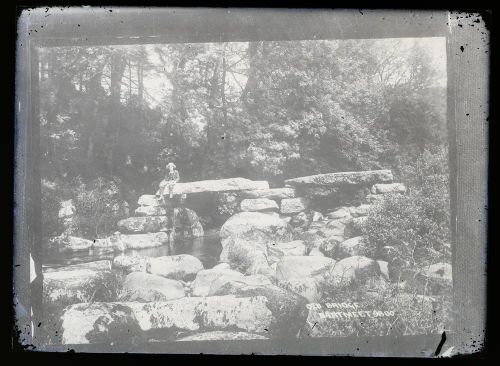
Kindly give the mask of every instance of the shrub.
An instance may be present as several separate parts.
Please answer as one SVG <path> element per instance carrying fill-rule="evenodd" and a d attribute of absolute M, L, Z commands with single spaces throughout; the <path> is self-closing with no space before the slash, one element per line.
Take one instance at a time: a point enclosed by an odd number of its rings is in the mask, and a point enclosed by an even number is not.
<path fill-rule="evenodd" d="M 218 214 L 220 219 L 224 222 L 230 217 L 239 211 L 239 201 L 236 195 L 232 193 L 216 193 L 216 202 Z"/>
<path fill-rule="evenodd" d="M 42 236 L 45 238 L 53 237 L 61 233 L 63 229 L 62 221 L 59 219 L 58 215 L 60 207 L 60 202 L 61 198 L 58 194 L 56 186 L 46 181 L 42 181 L 41 190 L 42 232 Z"/>
<path fill-rule="evenodd" d="M 115 231 L 116 225 L 118 221 L 126 216 L 126 211 L 119 194 L 119 189 L 116 183 L 112 181 L 107 181 L 102 178 L 98 178 L 87 184 L 78 179 L 76 183 L 75 195 L 76 221 L 81 235 L 100 238 L 110 234 Z"/>
<path fill-rule="evenodd" d="M 230 246 L 228 256 L 228 261 L 230 264 L 232 269 L 234 269 L 240 272 L 244 273 L 252 266 L 254 262 L 252 257 L 250 253 L 252 253 L 250 249 L 244 245 L 229 244 Z"/>
<path fill-rule="evenodd" d="M 382 256 L 384 246 L 393 247 L 398 262 L 408 266 L 422 267 L 439 261 L 450 262 L 451 258 L 450 247 L 450 215 L 448 183 L 446 164 L 441 155 L 435 156 L 427 152 L 411 166 L 407 168 L 409 192 L 405 195 L 397 194 L 385 195 L 384 199 L 375 204 L 362 228 L 363 234 L 367 237 L 369 246 L 375 255 Z"/>

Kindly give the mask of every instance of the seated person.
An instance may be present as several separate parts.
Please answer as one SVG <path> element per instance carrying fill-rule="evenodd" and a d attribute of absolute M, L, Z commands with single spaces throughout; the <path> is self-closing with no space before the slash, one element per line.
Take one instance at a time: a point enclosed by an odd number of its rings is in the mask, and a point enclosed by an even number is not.
<path fill-rule="evenodd" d="M 175 184 L 179 181 L 180 177 L 178 171 L 174 168 L 176 168 L 175 164 L 170 162 L 166 165 L 167 171 L 165 177 L 165 179 L 160 182 L 160 187 L 159 191 L 160 195 L 160 201 L 164 203 L 165 203 L 164 198 L 165 188 L 168 188 L 169 196 L 170 199 L 173 198 L 173 191 Z"/>

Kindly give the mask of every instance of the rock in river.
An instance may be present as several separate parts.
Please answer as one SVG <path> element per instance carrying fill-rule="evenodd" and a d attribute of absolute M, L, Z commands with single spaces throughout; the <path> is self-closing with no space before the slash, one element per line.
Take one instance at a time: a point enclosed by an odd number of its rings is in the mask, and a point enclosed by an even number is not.
<path fill-rule="evenodd" d="M 50 240 L 50 245 L 60 250 L 72 251 L 89 250 L 93 245 L 93 241 L 85 239 L 74 236 L 61 235 Z"/>
<path fill-rule="evenodd" d="M 161 246 L 169 242 L 169 238 L 167 232 L 158 232 L 156 233 L 134 234 L 125 234 L 115 235 L 113 238 L 115 247 L 119 248 L 132 249 L 139 249 L 155 247 Z"/>
<path fill-rule="evenodd" d="M 279 242 L 291 241 L 291 232 L 286 222 L 277 217 L 256 212 L 240 212 L 230 217 L 222 226 L 220 232 L 221 243 L 224 248 L 232 239 L 237 237 L 245 240 L 262 243 Z"/>
<path fill-rule="evenodd" d="M 120 230 L 125 233 L 143 233 L 158 232 L 161 230 L 166 230 L 168 222 L 167 216 L 142 216 L 138 217 L 132 217 L 118 221 L 117 225 Z"/>

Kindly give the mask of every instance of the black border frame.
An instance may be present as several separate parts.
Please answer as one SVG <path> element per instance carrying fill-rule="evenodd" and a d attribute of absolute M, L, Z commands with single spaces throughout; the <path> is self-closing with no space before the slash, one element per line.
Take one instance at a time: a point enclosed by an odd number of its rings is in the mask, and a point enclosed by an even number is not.
<path fill-rule="evenodd" d="M 79 16 L 61 8 L 26 9 L 18 20 L 16 91 L 16 111 L 14 246 L 14 294 L 25 309 L 35 308 L 33 319 L 19 318 L 16 323 L 20 336 L 18 342 L 43 351 L 49 348 L 37 348 L 35 339 L 31 339 L 31 325 L 41 321 L 41 295 L 43 279 L 37 236 L 40 230 L 40 175 L 37 162 L 39 147 L 38 104 L 37 70 L 37 48 L 42 46 L 174 42 L 190 42 L 267 40 L 369 38 L 445 36 L 447 40 L 448 70 L 448 121 L 450 161 L 451 174 L 453 262 L 455 304 L 459 309 L 452 340 L 458 352 L 480 351 L 484 341 L 486 292 L 486 214 L 488 90 L 488 57 L 482 53 L 488 48 L 488 31 L 470 15 L 443 11 L 377 10 L 306 10 L 267 9 L 259 14 L 251 9 L 201 9 L 113 8 L 93 8 L 94 14 Z M 430 336 L 377 337 L 349 339 L 329 338 L 304 341 L 235 341 L 221 343 L 199 342 L 149 344 L 126 350 L 115 346 L 110 352 L 206 353 L 240 354 L 244 353 L 322 355 L 350 355 L 383 354 L 389 356 L 391 350 L 397 349 L 397 356 L 430 356 L 441 340 L 441 335 Z M 49 350 L 90 352 L 103 350 L 101 345 L 76 345 L 69 347 L 55 347 Z M 35 261 L 36 279 L 30 283 L 30 253 Z M 470 53 L 458 52 L 463 44 L 481 47 L 481 53 L 471 46 Z M 482 272 L 470 277 L 470 271 Z"/>

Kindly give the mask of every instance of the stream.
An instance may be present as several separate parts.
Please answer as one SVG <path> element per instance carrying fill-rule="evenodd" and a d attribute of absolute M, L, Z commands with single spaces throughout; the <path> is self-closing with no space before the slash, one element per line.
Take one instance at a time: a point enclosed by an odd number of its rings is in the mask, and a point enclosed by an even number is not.
<path fill-rule="evenodd" d="M 220 253 L 222 249 L 218 235 L 212 235 L 198 238 L 182 237 L 178 237 L 172 247 L 168 244 L 152 248 L 128 250 L 124 252 L 116 252 L 113 250 L 92 249 L 79 251 L 68 251 L 48 250 L 44 252 L 43 261 L 43 266 L 49 268 L 56 268 L 76 264 L 108 259 L 112 261 L 115 256 L 122 255 L 139 255 L 151 257 L 168 256 L 182 254 L 189 254 L 198 258 L 203 264 L 206 269 L 214 267 L 218 262 Z"/>

